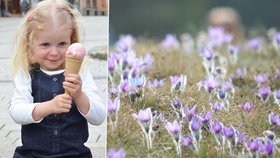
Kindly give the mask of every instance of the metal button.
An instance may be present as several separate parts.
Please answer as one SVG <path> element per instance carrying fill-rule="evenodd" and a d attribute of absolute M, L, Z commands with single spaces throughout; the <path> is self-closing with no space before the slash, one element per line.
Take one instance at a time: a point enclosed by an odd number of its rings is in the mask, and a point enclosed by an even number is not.
<path fill-rule="evenodd" d="M 53 78 L 53 81 L 57 81 L 57 78 Z"/>
<path fill-rule="evenodd" d="M 53 97 L 57 96 L 56 92 L 55 94 L 54 92 Z"/>
<path fill-rule="evenodd" d="M 56 135 L 60 134 L 59 133 L 58 130 L 54 130 L 53 134 Z"/>
<path fill-rule="evenodd" d="M 57 117 L 57 114 L 54 114 L 54 117 Z"/>

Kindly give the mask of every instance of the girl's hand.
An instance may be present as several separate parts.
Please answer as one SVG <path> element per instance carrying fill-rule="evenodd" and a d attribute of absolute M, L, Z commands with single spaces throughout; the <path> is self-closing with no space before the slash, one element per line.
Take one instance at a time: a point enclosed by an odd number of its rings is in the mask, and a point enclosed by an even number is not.
<path fill-rule="evenodd" d="M 70 93 L 70 94 L 73 98 L 74 100 L 80 96 L 82 95 L 82 89 L 81 91 L 82 83 L 80 76 L 76 74 L 67 74 L 67 76 L 65 76 L 65 81 L 63 83 L 63 88 Z"/>
<path fill-rule="evenodd" d="M 32 116 L 35 121 L 41 120 L 42 119 L 47 116 L 51 114 L 56 114 L 65 113 L 69 112 L 71 108 L 72 98 L 70 95 L 66 94 L 62 94 L 58 95 L 54 98 L 52 100 L 40 103 L 37 104 L 32 112 Z"/>
<path fill-rule="evenodd" d="M 87 114 L 90 108 L 90 105 L 88 96 L 81 90 L 82 86 L 82 82 L 80 76 L 76 74 L 68 74 L 65 76 L 65 80 L 63 83 L 63 87 L 73 98 L 73 99 L 77 106 L 80 112 L 84 114 L 85 115 Z"/>
<path fill-rule="evenodd" d="M 70 95 L 66 94 L 62 94 L 58 95 L 54 98 L 51 100 L 52 104 L 51 109 L 52 113 L 55 114 L 65 113 L 69 112 L 71 108 L 72 98 Z"/>

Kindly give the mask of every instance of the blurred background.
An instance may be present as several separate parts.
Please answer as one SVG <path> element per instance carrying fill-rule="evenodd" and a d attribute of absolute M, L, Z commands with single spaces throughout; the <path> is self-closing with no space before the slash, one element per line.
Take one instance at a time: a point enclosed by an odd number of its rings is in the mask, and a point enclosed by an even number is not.
<path fill-rule="evenodd" d="M 267 1 L 263 0 L 192 0 L 178 0 L 174 1 L 168 0 L 140 0 L 142 1 L 134 0 L 111 0 L 110 3 L 109 21 L 110 25 L 110 42 L 117 40 L 120 34 L 131 34 L 136 37 L 160 38 L 164 37 L 167 33 L 181 34 L 187 32 L 195 36 L 201 29 L 205 29 L 206 23 L 207 15 L 212 8 L 219 6 L 227 6 L 231 7 L 237 11 L 241 17 L 241 21 L 247 30 L 245 32 L 247 36 L 249 35 L 261 33 L 272 27 L 280 29 L 280 22 L 279 18 L 280 12 L 279 8 L 280 4 L 280 0 L 271 0 Z"/>
<path fill-rule="evenodd" d="M 72 6 L 80 11 L 82 15 L 107 15 L 108 11 L 108 0 L 67 0 L 68 2 L 72 4 Z M 28 11 L 30 7 L 43 0 L 0 0 L 0 5 L 1 17 L 6 17 L 23 15 L 26 11 Z"/>

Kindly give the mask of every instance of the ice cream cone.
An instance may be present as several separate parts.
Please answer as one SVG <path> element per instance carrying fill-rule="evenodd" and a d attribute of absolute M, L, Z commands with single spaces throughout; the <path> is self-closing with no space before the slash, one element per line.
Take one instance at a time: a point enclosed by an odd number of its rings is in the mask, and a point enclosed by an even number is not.
<path fill-rule="evenodd" d="M 74 74 L 78 74 L 81 67 L 83 61 L 82 60 L 74 59 L 76 58 L 66 57 L 65 68 L 65 76 L 68 76 L 66 75 L 70 73 Z M 65 93 L 68 94 L 69 94 L 69 92 L 65 90 Z"/>
<path fill-rule="evenodd" d="M 76 58 L 66 57 L 65 68 L 65 75 L 66 75 L 70 73 L 74 74 L 78 74 L 83 61 L 82 60 L 74 59 Z"/>
<path fill-rule="evenodd" d="M 66 76 L 71 73 L 72 74 L 79 74 L 79 71 L 81 67 L 83 60 L 83 59 L 85 55 L 85 50 L 84 46 L 80 43 L 72 43 L 68 48 L 66 52 L 65 67 L 65 76 Z M 66 94 L 69 94 L 69 92 L 65 91 Z"/>

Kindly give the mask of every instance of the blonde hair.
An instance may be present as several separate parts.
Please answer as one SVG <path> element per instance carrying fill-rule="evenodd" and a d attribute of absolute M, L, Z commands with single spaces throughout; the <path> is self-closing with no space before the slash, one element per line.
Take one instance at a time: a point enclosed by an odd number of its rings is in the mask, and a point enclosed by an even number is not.
<path fill-rule="evenodd" d="M 32 42 L 34 31 L 43 29 L 43 28 L 48 26 L 48 24 L 52 23 L 56 23 L 60 26 L 65 26 L 73 30 L 70 38 L 71 44 L 76 42 L 80 42 L 82 36 L 84 32 L 80 24 L 79 18 L 82 15 L 76 10 L 72 9 L 70 4 L 64 0 L 45 0 L 40 2 L 32 8 L 26 15 L 17 31 L 16 36 L 15 44 L 16 44 L 14 61 L 13 66 L 13 75 L 15 75 L 18 70 L 22 69 L 23 72 L 28 73 L 30 70 L 32 65 L 37 64 L 33 57 L 32 46 Z"/>

